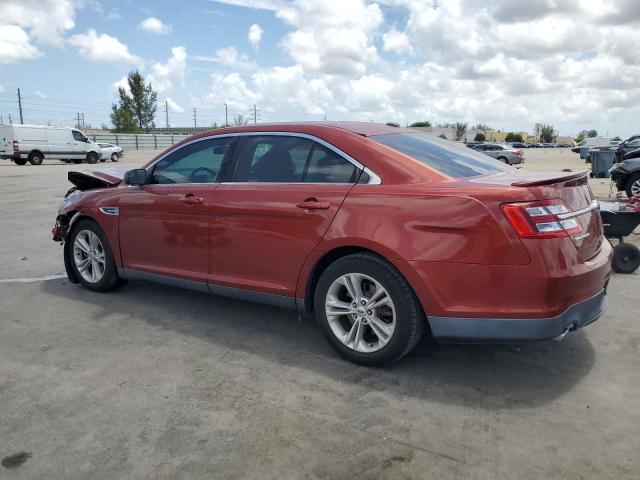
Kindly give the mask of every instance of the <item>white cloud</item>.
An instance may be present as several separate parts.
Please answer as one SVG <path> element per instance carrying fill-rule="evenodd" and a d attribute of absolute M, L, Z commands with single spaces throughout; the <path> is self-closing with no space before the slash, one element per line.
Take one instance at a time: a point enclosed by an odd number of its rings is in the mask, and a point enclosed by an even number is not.
<path fill-rule="evenodd" d="M 152 66 L 152 70 L 148 77 L 154 89 L 160 92 L 170 91 L 173 87 L 176 81 L 183 86 L 185 85 L 185 77 L 187 62 L 187 52 L 185 46 L 176 46 L 171 49 L 171 56 L 166 63 L 157 62 Z"/>
<path fill-rule="evenodd" d="M 138 28 L 148 33 L 157 34 L 167 34 L 171 32 L 172 26 L 168 24 L 164 24 L 162 21 L 155 17 L 149 17 L 139 23 Z"/>
<path fill-rule="evenodd" d="M 251 70 L 256 68 L 256 64 L 247 55 L 239 53 L 234 46 L 217 49 L 214 56 L 194 56 L 193 59 L 198 61 L 202 61 L 216 63 L 232 69 L 247 70 Z"/>
<path fill-rule="evenodd" d="M 182 113 L 186 110 L 181 106 L 169 97 L 166 98 L 167 105 L 170 111 L 177 113 Z"/>
<path fill-rule="evenodd" d="M 123 76 L 121 79 L 111 85 L 111 89 L 115 91 L 116 93 L 118 92 L 120 88 L 122 88 L 129 94 L 130 94 L 130 90 L 127 76 Z"/>
<path fill-rule="evenodd" d="M 231 111 L 239 111 L 243 113 L 245 117 L 249 108 L 261 98 L 258 94 L 248 87 L 244 79 L 237 73 L 233 73 L 225 75 L 215 73 L 211 75 L 212 83 L 211 92 L 198 101 L 200 105 L 207 106 L 222 106 L 225 102 Z"/>
<path fill-rule="evenodd" d="M 0 26 L 0 64 L 16 62 L 22 60 L 34 59 L 39 57 L 43 54 L 38 48 L 34 46 L 29 42 L 29 38 L 26 32 L 20 27 L 13 25 Z"/>
<path fill-rule="evenodd" d="M 0 85 L 0 93 L 4 93 L 5 92 L 5 88 L 1 83 Z"/>
<path fill-rule="evenodd" d="M 42 99 L 44 99 L 48 98 L 48 96 L 40 91 L 39 90 L 35 90 L 34 93 L 36 96 Z"/>
<path fill-rule="evenodd" d="M 410 54 L 414 51 L 410 43 L 409 38 L 405 33 L 399 31 L 394 28 L 383 35 L 383 47 L 385 51 L 392 51 L 398 54 L 408 53 Z"/>
<path fill-rule="evenodd" d="M 131 64 L 142 62 L 139 58 L 129 52 L 128 47 L 116 38 L 104 33 L 99 34 L 93 29 L 89 29 L 83 34 L 77 34 L 69 37 L 68 43 L 78 48 L 79 53 L 86 58 L 95 62 L 104 62 L 127 63 Z"/>
<path fill-rule="evenodd" d="M 62 47 L 64 42 L 63 35 L 75 27 L 75 19 L 76 9 L 82 6 L 82 2 L 78 0 L 1 0 L 0 5 L 0 25 L 19 27 L 28 33 L 29 38 L 41 44 Z"/>
<path fill-rule="evenodd" d="M 250 43 L 254 48 L 258 47 L 262 37 L 263 31 L 261 27 L 257 24 L 252 24 L 249 29 L 248 35 L 248 39 Z"/>

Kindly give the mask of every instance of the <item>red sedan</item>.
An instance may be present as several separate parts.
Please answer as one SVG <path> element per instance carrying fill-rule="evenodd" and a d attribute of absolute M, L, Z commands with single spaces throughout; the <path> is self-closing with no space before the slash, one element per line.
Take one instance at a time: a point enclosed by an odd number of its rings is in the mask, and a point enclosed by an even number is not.
<path fill-rule="evenodd" d="M 391 363 L 411 351 L 426 330 L 433 338 L 451 341 L 529 341 L 560 337 L 597 319 L 604 312 L 611 253 L 585 173 L 565 172 L 545 173 L 520 171 L 467 148 L 413 130 L 368 123 L 305 123 L 249 126 L 215 130 L 193 136 L 157 156 L 145 166 L 125 173 L 114 169 L 68 173 L 74 186 L 62 201 L 54 230 L 55 241 L 65 240 L 64 257 L 68 278 L 98 292 L 116 289 L 124 279 L 143 279 L 287 307 L 314 316 L 331 345 L 349 360 L 364 364 Z"/>

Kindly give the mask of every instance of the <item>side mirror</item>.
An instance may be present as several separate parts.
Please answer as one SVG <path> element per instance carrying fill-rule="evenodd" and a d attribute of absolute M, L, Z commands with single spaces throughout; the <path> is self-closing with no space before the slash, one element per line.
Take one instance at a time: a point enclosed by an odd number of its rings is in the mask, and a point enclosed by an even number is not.
<path fill-rule="evenodd" d="M 147 183 L 147 171 L 144 169 L 132 169 L 134 170 L 126 171 L 124 179 L 125 183 L 129 185 L 134 185 L 141 186 Z"/>

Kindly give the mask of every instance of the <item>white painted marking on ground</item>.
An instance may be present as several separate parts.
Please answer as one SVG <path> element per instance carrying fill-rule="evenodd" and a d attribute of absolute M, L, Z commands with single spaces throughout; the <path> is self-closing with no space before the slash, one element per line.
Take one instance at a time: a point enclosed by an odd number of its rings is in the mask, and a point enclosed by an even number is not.
<path fill-rule="evenodd" d="M 42 277 L 28 278 L 0 279 L 0 283 L 35 283 L 43 281 L 53 280 L 57 279 L 66 278 L 66 274 L 56 274 L 52 275 L 47 275 Z"/>

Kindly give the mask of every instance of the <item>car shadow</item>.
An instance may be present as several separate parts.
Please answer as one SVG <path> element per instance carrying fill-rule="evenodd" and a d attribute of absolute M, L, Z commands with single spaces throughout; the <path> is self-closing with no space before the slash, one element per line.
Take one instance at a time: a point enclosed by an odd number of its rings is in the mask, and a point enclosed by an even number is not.
<path fill-rule="evenodd" d="M 296 313 L 273 307 L 143 282 L 130 282 L 117 291 L 107 294 L 93 293 L 65 280 L 42 282 L 42 288 L 49 294 L 100 307 L 86 320 L 99 322 L 114 314 L 127 315 L 131 321 L 142 321 L 158 327 L 197 337 L 228 348 L 260 356 L 269 362 L 310 370 L 339 382 L 357 384 L 364 392 L 383 391 L 445 403 L 453 403 L 494 410 L 534 407 L 553 401 L 572 389 L 593 367 L 596 353 L 583 330 L 570 334 L 561 342 L 548 342 L 517 344 L 442 344 L 426 339 L 420 342 L 413 352 L 391 366 L 382 368 L 361 367 L 345 361 L 331 349 L 312 320 L 300 318 Z"/>

